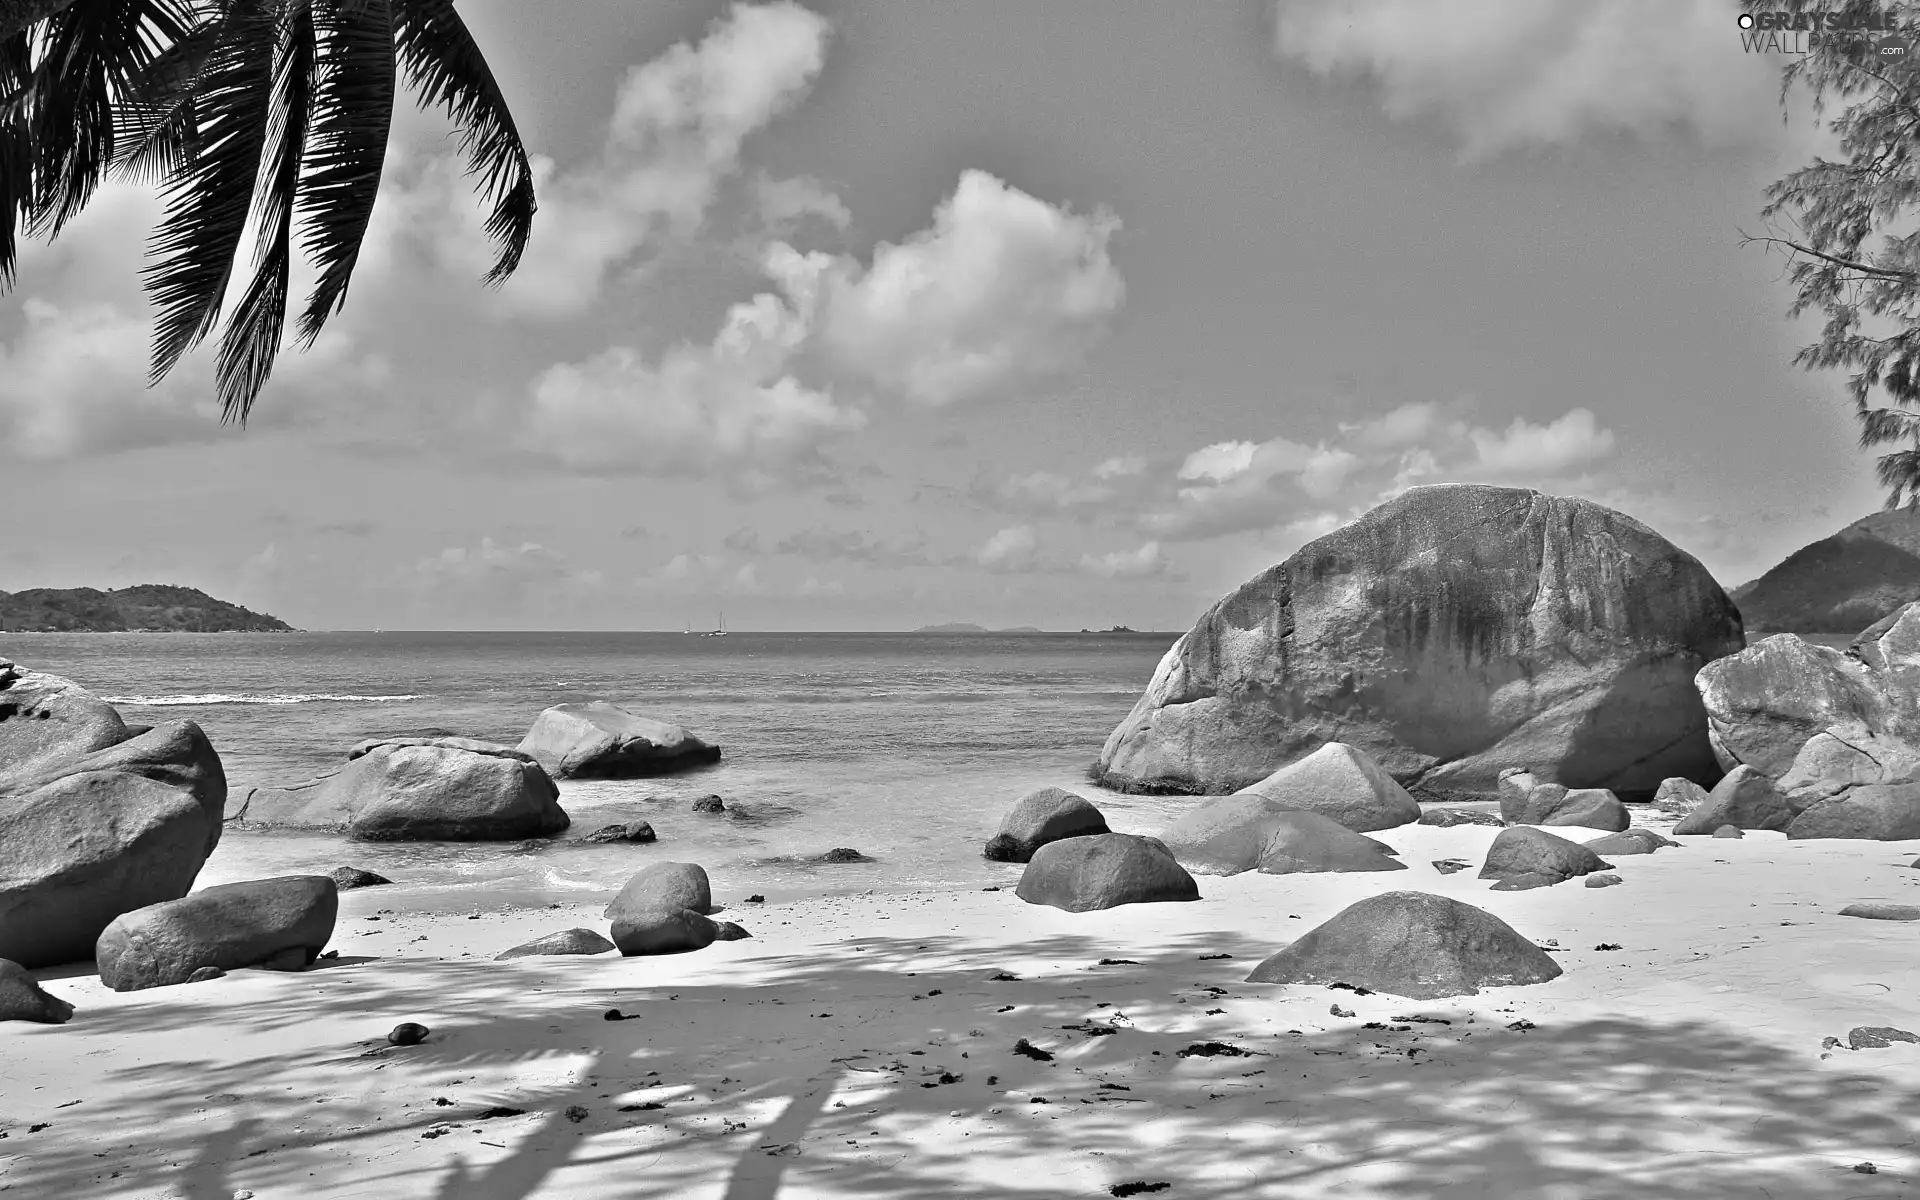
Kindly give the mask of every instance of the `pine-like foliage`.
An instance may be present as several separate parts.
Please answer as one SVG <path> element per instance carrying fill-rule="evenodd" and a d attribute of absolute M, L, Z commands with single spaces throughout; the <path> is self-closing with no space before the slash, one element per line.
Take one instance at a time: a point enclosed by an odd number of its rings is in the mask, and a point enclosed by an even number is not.
<path fill-rule="evenodd" d="M 157 312 L 151 376 L 157 382 L 210 333 L 222 329 L 215 376 L 225 419 L 244 423 L 283 345 L 292 254 L 297 243 L 317 272 L 317 282 L 299 317 L 297 340 L 307 347 L 343 304 L 379 189 L 397 88 L 402 77 L 425 107 L 441 107 L 456 124 L 472 173 L 492 210 L 485 229 L 499 251 L 486 283 L 499 284 L 518 266 L 536 209 L 531 164 L 491 69 L 449 0 L 73 0 L 40 20 L 0 37 L 0 292 L 13 285 L 19 233 L 53 237 L 83 208 L 109 171 L 160 185 L 166 213 L 154 232 L 144 281 Z M 230 294 L 250 229 L 254 236 L 250 281 L 230 305 Z"/>
<path fill-rule="evenodd" d="M 1795 0 L 1746 0 L 1747 12 L 1837 13 L 1844 31 L 1813 34 L 1809 54 L 1793 57 L 1785 68 L 1781 102 L 1785 107 L 1810 100 L 1815 114 L 1839 140 L 1839 161 L 1817 157 L 1766 189 L 1768 236 L 1749 239 L 1788 254 L 1787 277 L 1796 295 L 1788 314 L 1820 313 L 1824 320 L 1819 339 L 1796 354 L 1795 363 L 1812 370 L 1842 369 L 1859 418 L 1861 448 L 1900 447 L 1878 456 L 1877 479 L 1888 490 L 1886 508 L 1920 507 L 1920 233 L 1915 220 L 1920 187 L 1920 21 L 1900 13 L 1898 6 L 1851 0 L 1838 5 Z M 1894 16 L 1895 31 L 1858 29 L 1861 20 Z M 1888 37 L 1908 48 L 1905 54 L 1880 52 Z"/>

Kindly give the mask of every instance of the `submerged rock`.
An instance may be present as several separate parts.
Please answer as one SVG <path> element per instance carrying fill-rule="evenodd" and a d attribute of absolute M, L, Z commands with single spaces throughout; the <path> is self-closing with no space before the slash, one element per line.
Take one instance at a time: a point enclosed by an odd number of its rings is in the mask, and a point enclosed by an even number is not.
<path fill-rule="evenodd" d="M 1737 608 L 1699 562 L 1638 521 L 1591 502 L 1511 488 L 1452 484 L 1416 487 L 1302 549 L 1215 604 L 1167 653 L 1134 709 L 1111 734 L 1100 756 L 1101 781 L 1124 789 L 1219 793 L 1245 787 L 1330 741 L 1349 742 L 1379 762 L 1395 780 L 1431 799 L 1481 798 L 1493 794 L 1501 769 L 1520 765 L 1571 787 L 1598 787 L 1629 795 L 1650 792 L 1666 777 L 1710 778 L 1716 771 L 1694 675 L 1707 663 L 1740 650 L 1745 641 Z"/>
<path fill-rule="evenodd" d="M 1109 833 L 1104 816 L 1096 806 L 1077 794 L 1054 786 L 1034 791 L 1023 797 L 1004 815 L 995 834 L 986 844 L 983 856 L 992 861 L 1026 863 L 1041 846 L 1065 838 Z"/>
<path fill-rule="evenodd" d="M 602 699 L 584 703 L 552 706 L 540 713 L 518 748 L 535 757 L 557 778 L 628 778 L 662 775 L 720 761 L 720 747 L 706 742 L 683 727 L 638 715 Z"/>
<path fill-rule="evenodd" d="M 1457 900 L 1421 892 L 1395 891 L 1356 902 L 1261 963 L 1245 978 L 1252 983 L 1351 984 L 1394 996 L 1423 1000 L 1475 994 L 1483 987 L 1544 983 L 1563 973 L 1551 956 L 1491 913 Z"/>
<path fill-rule="evenodd" d="M 1195 881 L 1159 839 L 1123 834 L 1111 833 L 1062 839 L 1042 846 L 1028 863 L 1015 892 L 1024 901 L 1079 912 L 1111 908 L 1127 904 L 1198 900 L 1199 894 Z"/>
<path fill-rule="evenodd" d="M 642 844 L 655 842 L 658 837 L 649 822 L 642 821 L 605 825 L 589 833 L 584 840 L 593 843 L 631 843 Z"/>

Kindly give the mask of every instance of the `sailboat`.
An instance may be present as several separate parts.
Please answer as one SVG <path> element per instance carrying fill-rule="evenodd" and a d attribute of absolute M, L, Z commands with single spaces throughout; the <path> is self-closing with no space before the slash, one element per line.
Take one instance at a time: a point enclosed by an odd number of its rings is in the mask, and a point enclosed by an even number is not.
<path fill-rule="evenodd" d="M 724 617 L 724 609 L 719 611 L 719 627 L 715 630 L 707 632 L 702 636 L 711 637 L 716 637 L 727 636 Z"/>

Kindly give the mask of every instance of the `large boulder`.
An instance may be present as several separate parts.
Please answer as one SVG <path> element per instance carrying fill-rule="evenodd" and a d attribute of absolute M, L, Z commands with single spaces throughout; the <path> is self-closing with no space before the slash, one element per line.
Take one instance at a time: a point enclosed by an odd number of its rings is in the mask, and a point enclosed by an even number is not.
<path fill-rule="evenodd" d="M 72 1004 L 47 992 L 27 970 L 11 960 L 0 959 L 0 1021 L 24 1021 L 48 1024 L 63 1024 L 71 1018 L 75 1010 Z"/>
<path fill-rule="evenodd" d="M 1241 791 L 1292 809 L 1319 813 L 1354 831 L 1362 833 L 1396 827 L 1417 821 L 1421 814 L 1420 804 L 1370 757 L 1352 745 L 1334 741 Z"/>
<path fill-rule="evenodd" d="M 1517 767 L 1506 767 L 1499 772 L 1496 781 L 1496 792 L 1502 823 L 1511 824 L 1519 823 L 1529 800 L 1536 789 L 1546 783 L 1528 769 Z M 1546 784 L 1555 788 L 1558 784 Z"/>
<path fill-rule="evenodd" d="M 1572 841 L 1530 826 L 1517 826 L 1502 830 L 1489 845 L 1479 878 L 1497 880 L 1492 891 L 1515 891 L 1553 885 L 1588 873 L 1609 869 L 1611 864 L 1603 861 L 1590 849 Z"/>
<path fill-rule="evenodd" d="M 1903 606 L 1865 629 L 1844 652 L 1787 634 L 1772 636 L 1701 671 L 1696 682 L 1707 709 L 1715 754 L 1728 770 L 1744 764 L 1775 780 L 1794 813 L 1857 788 L 1920 781 L 1920 601 Z"/>
<path fill-rule="evenodd" d="M 1249 793 L 1211 799 L 1184 813 L 1159 836 L 1181 865 L 1199 874 L 1230 875 L 1252 870 L 1270 874 L 1404 870 L 1406 865 L 1394 859 L 1391 848 L 1320 814 L 1295 810 Z"/>
<path fill-rule="evenodd" d="M 1672 777 L 1662 781 L 1653 799 L 1653 805 L 1660 812 L 1676 816 L 1685 816 L 1707 801 L 1709 791 L 1694 781 L 1676 777 Z"/>
<path fill-rule="evenodd" d="M 328 876 L 302 874 L 209 887 L 183 898 L 145 907 L 119 916 L 101 933 L 94 952 L 102 982 L 120 992 L 184 983 L 204 967 L 226 970 L 265 965 L 281 969 L 298 969 L 314 962 L 333 934 L 338 904 L 336 885 Z"/>
<path fill-rule="evenodd" d="M 1706 835 L 1727 824 L 1743 830 L 1785 831 L 1794 818 L 1794 811 L 1769 777 L 1752 767 L 1741 763 L 1728 773 L 1710 792 L 1705 802 L 1674 826 L 1674 835 Z"/>
<path fill-rule="evenodd" d="M 177 720 L 76 757 L 0 777 L 0 956 L 30 969 L 91 958 L 100 931 L 122 913 L 186 895 L 221 836 L 227 782 L 220 759 L 197 724 Z M 7 739 L 6 725 L 0 725 L 0 742 Z"/>
<path fill-rule="evenodd" d="M 1027 864 L 1015 892 L 1022 901 L 1078 912 L 1106 909 L 1126 904 L 1198 900 L 1200 896 L 1194 879 L 1159 839 L 1114 833 L 1063 839 L 1041 847 Z"/>
<path fill-rule="evenodd" d="M 253 788 L 239 803 L 232 818 L 263 827 L 339 829 L 361 840 L 490 841 L 552 836 L 570 825 L 552 778 L 529 753 L 468 738 L 376 738 L 354 746 L 343 766 L 316 779 L 284 788 Z"/>
<path fill-rule="evenodd" d="M 12 778 L 39 773 L 83 755 L 118 744 L 131 735 L 114 707 L 67 678 L 28 670 L 0 656 L 0 785 Z"/>
<path fill-rule="evenodd" d="M 680 726 L 637 715 L 607 701 L 597 700 L 585 703 L 555 705 L 540 712 L 518 749 L 535 757 L 557 778 L 630 778 L 665 774 L 719 761 L 721 750 Z"/>
<path fill-rule="evenodd" d="M 1348 984 L 1403 998 L 1426 1000 L 1477 994 L 1482 987 L 1527 985 L 1550 981 L 1563 973 L 1551 955 L 1490 913 L 1455 899 L 1412 891 L 1394 891 L 1357 901 L 1255 967 L 1245 980 L 1255 983 Z"/>
<path fill-rule="evenodd" d="M 1107 740 L 1098 766 L 1104 781 L 1119 788 L 1216 793 L 1244 787 L 1332 741 L 1349 742 L 1423 799 L 1490 798 L 1503 768 L 1530 765 L 1544 780 L 1638 796 L 1670 776 L 1717 776 L 1694 676 L 1706 663 L 1740 650 L 1745 641 L 1737 609 L 1701 564 L 1640 522 L 1591 502 L 1519 489 L 1463 484 L 1417 487 L 1303 548 L 1217 603 L 1167 652 L 1138 704 Z"/>
<path fill-rule="evenodd" d="M 1627 829 L 1631 823 L 1627 808 L 1610 790 L 1594 788 L 1570 790 L 1558 784 L 1541 784 L 1533 789 L 1519 815 L 1518 824 L 1549 826 L 1573 826 L 1617 832 Z"/>
<path fill-rule="evenodd" d="M 1920 781 L 1888 784 L 1870 784 L 1849 789 L 1843 793 L 1818 801 L 1797 815 L 1786 828 L 1788 839 L 1795 840 L 1832 838 L 1898 841 L 1920 839 Z"/>
<path fill-rule="evenodd" d="M 1040 846 L 1064 838 L 1109 833 L 1104 817 L 1097 807 L 1079 795 L 1057 787 L 1035 790 L 1021 799 L 1004 815 L 995 834 L 986 844 L 983 857 L 994 861 L 1026 863 Z"/>
<path fill-rule="evenodd" d="M 649 865 L 630 878 L 604 912 L 611 921 L 612 940 L 623 956 L 671 954 L 703 949 L 718 937 L 717 923 L 708 915 L 713 911 L 709 878 L 703 867 L 689 863 L 662 862 Z"/>

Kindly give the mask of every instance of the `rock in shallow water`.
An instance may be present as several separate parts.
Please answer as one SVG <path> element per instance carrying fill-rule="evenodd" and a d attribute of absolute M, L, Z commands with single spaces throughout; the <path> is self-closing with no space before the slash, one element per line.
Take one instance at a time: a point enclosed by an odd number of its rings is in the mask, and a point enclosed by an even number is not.
<path fill-rule="evenodd" d="M 650 823 L 645 821 L 634 821 L 625 823 L 605 825 L 589 833 L 584 840 L 591 843 L 631 843 L 642 844 L 656 842 L 657 835 Z"/>
<path fill-rule="evenodd" d="M 1551 956 L 1491 913 L 1452 898 L 1399 890 L 1356 902 L 1258 965 L 1246 978 L 1251 983 L 1352 984 L 1391 995 L 1420 1000 L 1477 994 L 1480 988 L 1547 982 L 1563 973 Z"/>
<path fill-rule="evenodd" d="M 1602 888 L 1621 885 L 1623 881 L 1619 875 L 1606 872 L 1588 874 L 1584 879 L 1584 886 L 1588 888 Z"/>
<path fill-rule="evenodd" d="M 662 775 L 720 761 L 721 750 L 680 726 L 635 714 L 602 699 L 582 704 L 561 704 L 542 711 L 518 748 L 536 758 L 557 778 L 626 778 Z"/>
<path fill-rule="evenodd" d="M 1104 817 L 1096 806 L 1077 794 L 1054 786 L 1031 792 L 1015 803 L 1003 817 L 995 833 L 986 843 L 984 857 L 992 861 L 1026 863 L 1042 845 L 1068 837 L 1097 835 L 1110 832 Z"/>
<path fill-rule="evenodd" d="M 391 880 L 374 872 L 347 866 L 342 866 L 330 871 L 329 875 L 339 890 L 349 890 L 365 887 L 391 885 Z"/>

